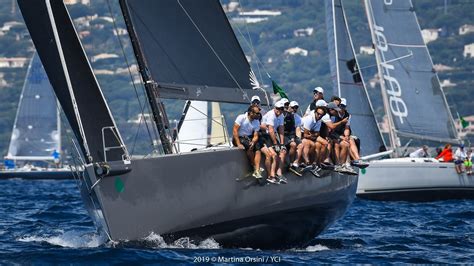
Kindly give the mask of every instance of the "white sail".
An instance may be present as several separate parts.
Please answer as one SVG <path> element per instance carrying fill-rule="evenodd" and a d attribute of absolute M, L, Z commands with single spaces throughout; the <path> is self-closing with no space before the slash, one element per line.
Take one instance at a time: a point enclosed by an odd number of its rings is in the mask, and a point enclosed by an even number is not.
<path fill-rule="evenodd" d="M 229 146 L 228 136 L 227 132 L 227 128 L 225 126 L 225 122 L 220 109 L 220 104 L 217 102 L 212 102 L 211 106 L 212 111 L 211 130 L 210 144 L 215 145 L 225 145 Z"/>
<path fill-rule="evenodd" d="M 27 75 L 23 87 L 12 132 L 11 139 L 6 159 L 35 161 L 42 160 L 53 160 L 53 151 L 59 152 L 61 148 L 60 128 L 60 124 L 56 98 L 50 83 L 46 75 L 45 71 L 37 54 L 35 54 L 32 59 L 28 68 Z"/>
<path fill-rule="evenodd" d="M 205 148 L 208 144 L 208 102 L 204 101 L 192 101 L 184 121 L 178 134 L 178 142 L 180 152 L 188 152 L 194 149 L 201 149 Z"/>

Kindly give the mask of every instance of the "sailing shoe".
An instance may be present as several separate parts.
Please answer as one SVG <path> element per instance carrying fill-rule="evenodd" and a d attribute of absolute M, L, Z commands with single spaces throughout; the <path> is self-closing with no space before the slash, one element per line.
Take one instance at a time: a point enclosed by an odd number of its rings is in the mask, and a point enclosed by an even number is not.
<path fill-rule="evenodd" d="M 369 165 L 370 164 L 361 160 L 354 160 L 350 162 L 351 166 L 357 167 L 363 169 L 367 168 Z"/>
<path fill-rule="evenodd" d="M 301 168 L 300 170 L 299 167 L 292 164 L 289 169 L 289 171 L 293 172 L 294 174 L 298 176 L 302 176 Z"/>
<path fill-rule="evenodd" d="M 327 162 L 323 162 L 322 164 L 321 162 L 321 168 L 325 170 L 335 170 L 335 166 Z"/>
<path fill-rule="evenodd" d="M 321 169 L 319 166 L 315 165 L 314 165 L 311 171 L 310 169 L 310 171 L 315 177 L 319 178 L 321 177 L 319 173 L 319 172 Z"/>
<path fill-rule="evenodd" d="M 279 179 L 279 184 L 287 184 L 288 182 L 286 178 L 287 177 L 285 177 L 282 175 L 276 177 L 277 179 L 278 181 Z"/>
<path fill-rule="evenodd" d="M 278 178 L 272 177 L 268 177 L 267 180 L 268 183 L 275 184 L 279 184 L 279 180 L 276 179 Z"/>
<path fill-rule="evenodd" d="M 344 170 L 344 169 L 343 165 L 337 165 L 334 167 L 334 171 L 342 173 Z"/>
<path fill-rule="evenodd" d="M 261 172 L 257 170 L 255 170 L 252 175 L 254 178 L 258 179 L 262 178 Z"/>
<path fill-rule="evenodd" d="M 348 174 L 351 175 L 358 175 L 358 174 L 351 166 L 347 165 L 343 165 L 342 168 L 342 173 Z"/>

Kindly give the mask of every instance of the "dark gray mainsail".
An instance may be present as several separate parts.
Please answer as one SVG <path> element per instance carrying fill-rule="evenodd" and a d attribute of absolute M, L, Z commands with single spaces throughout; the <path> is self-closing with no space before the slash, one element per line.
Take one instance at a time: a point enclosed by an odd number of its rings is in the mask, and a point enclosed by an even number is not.
<path fill-rule="evenodd" d="M 203 0 L 199 1 L 191 0 L 162 0 L 158 1 L 136 0 L 120 0 L 124 13 L 130 16 L 131 25 L 139 43 L 147 68 L 153 79 L 158 85 L 157 93 L 163 98 L 225 102 L 249 103 L 251 95 L 259 95 L 261 99 L 266 99 L 261 91 L 254 88 L 258 86 L 255 77 L 236 38 L 219 2 L 215 0 Z"/>
<path fill-rule="evenodd" d="M 37 54 L 35 53 L 29 65 L 22 91 L 12 132 L 11 139 L 6 159 L 17 160 L 26 160 L 30 161 L 37 160 L 53 160 L 53 153 L 55 150 L 59 152 L 61 148 L 59 113 L 57 105 L 57 101 L 50 83 L 46 75 L 45 71 Z"/>
<path fill-rule="evenodd" d="M 384 142 L 378 127 L 362 76 L 359 69 L 347 23 L 343 7 L 341 0 L 325 0 L 327 33 L 330 63 L 331 73 L 333 80 L 333 94 L 346 98 L 348 102 L 348 109 L 351 115 L 351 128 L 354 134 L 362 138 L 360 151 L 362 155 L 374 154 L 379 152 L 380 147 L 384 146 Z"/>
<path fill-rule="evenodd" d="M 401 144 L 398 138 L 427 140 L 445 142 L 456 142 L 457 136 L 452 117 L 426 45 L 423 40 L 413 5 L 410 0 L 366 0 L 365 2 L 368 19 L 376 49 L 377 63 L 382 82 L 382 91 L 384 95 L 384 104 L 393 130 L 391 139 L 392 145 L 396 147 Z"/>
<path fill-rule="evenodd" d="M 122 160 L 126 151 L 109 109 L 107 105 L 80 43 L 73 24 L 63 22 L 71 20 L 62 0 L 41 1 L 34 4 L 27 0 L 18 0 L 19 6 L 31 36 L 55 93 L 82 149 L 83 154 L 87 163 L 96 162 L 101 162 L 105 160 Z"/>

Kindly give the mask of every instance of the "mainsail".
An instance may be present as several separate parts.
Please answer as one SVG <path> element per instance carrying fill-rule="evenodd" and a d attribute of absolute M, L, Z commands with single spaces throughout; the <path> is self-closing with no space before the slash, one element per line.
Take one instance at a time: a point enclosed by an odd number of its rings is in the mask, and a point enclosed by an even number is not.
<path fill-rule="evenodd" d="M 343 7 L 341 0 L 325 0 L 326 16 L 326 22 L 331 73 L 333 78 L 334 90 L 334 94 L 347 99 L 348 103 L 348 109 L 351 115 L 351 128 L 354 134 L 363 138 L 360 151 L 363 156 L 380 152 L 379 148 L 385 145 L 377 125 L 374 114 L 358 64 L 355 54 Z"/>
<path fill-rule="evenodd" d="M 136 37 L 142 54 L 137 55 L 142 58 L 153 81 L 157 83 L 156 93 L 161 98 L 240 103 L 249 103 L 251 95 L 259 95 L 261 99 L 265 99 L 262 90 L 256 90 L 259 86 L 221 6 L 219 1 L 215 0 L 162 0 L 158 1 L 136 0 L 119 0 L 129 29 Z"/>
<path fill-rule="evenodd" d="M 410 0 L 382 1 L 365 0 L 366 9 L 373 40 L 376 50 L 377 63 L 381 79 L 382 91 L 384 95 L 384 105 L 392 127 L 392 146 L 400 146 L 399 138 L 426 140 L 444 142 L 456 142 L 457 136 L 452 117 L 426 45 L 423 40 L 413 5 Z"/>
<path fill-rule="evenodd" d="M 6 159 L 17 160 L 26 160 L 30 161 L 37 160 L 53 160 L 53 151 L 60 152 L 61 146 L 59 112 L 57 106 L 57 101 L 50 83 L 46 75 L 45 71 L 37 54 L 35 53 L 29 65 L 25 81 L 23 87 L 12 132 L 11 139 Z"/>

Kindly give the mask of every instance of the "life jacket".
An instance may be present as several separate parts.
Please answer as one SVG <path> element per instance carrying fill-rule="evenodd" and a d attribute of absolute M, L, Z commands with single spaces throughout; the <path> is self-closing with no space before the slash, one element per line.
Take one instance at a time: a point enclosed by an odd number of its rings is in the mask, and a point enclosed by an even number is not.
<path fill-rule="evenodd" d="M 284 134 L 290 136 L 290 135 L 294 135 L 296 134 L 296 130 L 295 119 L 294 114 L 287 111 L 284 117 Z"/>
<path fill-rule="evenodd" d="M 344 131 L 345 131 L 346 124 L 340 124 L 333 130 L 336 134 L 340 135 L 344 135 Z M 336 123 L 344 119 L 345 118 L 349 118 L 350 114 L 346 111 L 343 117 L 336 116 L 335 119 L 334 123 Z"/>

